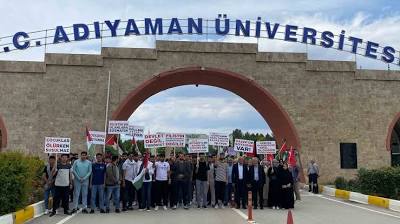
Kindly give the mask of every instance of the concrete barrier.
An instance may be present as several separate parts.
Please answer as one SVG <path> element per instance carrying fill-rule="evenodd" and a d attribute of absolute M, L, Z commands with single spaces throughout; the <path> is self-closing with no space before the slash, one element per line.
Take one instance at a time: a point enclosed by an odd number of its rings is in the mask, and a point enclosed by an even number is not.
<path fill-rule="evenodd" d="M 350 192 L 348 191 L 336 189 L 335 193 L 335 197 L 340 198 L 347 200 L 349 200 L 350 196 Z"/>
<path fill-rule="evenodd" d="M 13 216 L 12 214 L 8 214 L 6 215 L 0 216 L 0 223 L 3 224 L 12 224 L 14 223 Z"/>
<path fill-rule="evenodd" d="M 360 193 L 354 192 L 350 192 L 350 196 L 349 200 L 351 201 L 360 203 L 364 204 L 368 204 L 368 195 L 365 195 Z"/>
<path fill-rule="evenodd" d="M 375 196 L 368 196 L 368 204 L 370 204 L 381 207 L 385 208 L 389 208 L 389 199 Z"/>
<path fill-rule="evenodd" d="M 389 209 L 395 211 L 400 212 L 400 201 L 396 200 L 394 200 L 390 199 L 389 202 Z"/>
<path fill-rule="evenodd" d="M 44 201 L 43 201 L 36 203 L 31 206 L 34 208 L 34 212 L 33 217 L 35 218 L 40 216 L 44 214 L 45 210 L 45 208 Z"/>
<path fill-rule="evenodd" d="M 335 197 L 335 195 L 336 189 L 334 188 L 323 186 L 323 191 L 320 193 L 330 196 Z"/>

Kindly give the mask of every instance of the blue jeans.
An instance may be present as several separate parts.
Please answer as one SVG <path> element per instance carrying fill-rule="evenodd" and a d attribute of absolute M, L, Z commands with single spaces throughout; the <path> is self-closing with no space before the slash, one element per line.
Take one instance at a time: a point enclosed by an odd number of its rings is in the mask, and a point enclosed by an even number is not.
<path fill-rule="evenodd" d="M 224 204 L 227 205 L 227 203 L 231 201 L 232 191 L 233 187 L 232 189 L 232 183 L 228 183 L 226 186 L 225 191 L 225 197 Z"/>
<path fill-rule="evenodd" d="M 50 193 L 54 200 L 55 194 L 55 188 L 54 186 L 52 187 L 47 188 L 44 192 L 44 197 L 45 209 L 48 209 L 49 199 Z"/>
<path fill-rule="evenodd" d="M 109 209 L 110 207 L 110 199 L 111 193 L 113 198 L 115 208 L 118 209 L 120 208 L 120 186 L 118 185 L 114 186 L 106 186 L 106 208 Z"/>
<path fill-rule="evenodd" d="M 89 180 L 85 180 L 85 181 L 81 183 L 75 176 L 74 183 L 74 196 L 73 205 L 73 209 L 78 209 L 78 204 L 80 193 L 82 193 L 82 202 L 83 208 L 87 208 L 87 204 L 88 190 Z"/>
<path fill-rule="evenodd" d="M 142 204 L 141 208 L 145 209 L 146 208 L 150 208 L 151 204 L 151 190 L 152 182 L 143 182 L 142 191 Z"/>
<path fill-rule="evenodd" d="M 100 209 L 104 209 L 104 200 L 103 202 L 104 196 L 104 185 L 92 185 L 91 194 L 91 209 L 93 209 L 93 211 L 96 207 L 96 195 L 98 191 L 99 201 L 99 205 Z"/>

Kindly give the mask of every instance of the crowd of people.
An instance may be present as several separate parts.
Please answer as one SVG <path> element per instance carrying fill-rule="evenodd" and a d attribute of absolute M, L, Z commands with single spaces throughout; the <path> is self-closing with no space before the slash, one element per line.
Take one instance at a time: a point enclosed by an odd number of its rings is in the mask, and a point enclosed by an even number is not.
<path fill-rule="evenodd" d="M 189 154 L 179 153 L 177 157 L 172 156 L 167 158 L 163 155 L 151 156 L 148 162 L 144 163 L 144 158 L 135 152 L 118 156 L 104 156 L 99 152 L 93 161 L 89 161 L 86 152 L 82 152 L 79 159 L 76 155 L 62 154 L 58 160 L 53 156 L 49 157 L 48 165 L 44 168 L 43 177 L 45 184 L 45 201 L 46 213 L 54 216 L 61 202 L 65 214 L 69 215 L 79 210 L 79 205 L 82 209 L 82 213 L 94 213 L 98 211 L 109 214 L 112 200 L 115 213 L 125 212 L 136 208 L 148 211 L 161 209 L 166 210 L 181 207 L 188 209 L 192 207 L 203 208 L 212 207 L 216 209 L 220 208 L 231 207 L 246 209 L 248 204 L 248 191 L 252 192 L 253 209 L 262 209 L 266 207 L 274 209 L 289 209 L 294 208 L 294 200 L 301 200 L 299 191 L 300 169 L 297 164 L 289 165 L 281 160 L 260 160 L 256 157 L 241 157 L 206 156 L 201 154 L 193 157 Z M 312 161 L 308 168 L 308 172 L 310 183 L 310 191 L 317 193 L 318 166 Z M 133 181 L 143 169 L 144 171 L 143 183 L 138 187 Z M 50 194 L 53 198 L 52 209 L 49 211 L 49 202 Z M 70 210 L 70 200 L 73 204 Z"/>

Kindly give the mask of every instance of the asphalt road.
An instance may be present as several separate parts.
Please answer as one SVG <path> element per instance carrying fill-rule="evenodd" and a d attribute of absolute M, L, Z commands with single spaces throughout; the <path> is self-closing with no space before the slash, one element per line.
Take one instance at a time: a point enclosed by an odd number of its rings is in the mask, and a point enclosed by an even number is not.
<path fill-rule="evenodd" d="M 181 209 L 163 211 L 162 209 L 148 212 L 135 210 L 118 214 L 113 213 L 105 214 L 83 214 L 79 213 L 72 216 L 58 215 L 53 217 L 43 216 L 28 222 L 30 224 L 74 224 L 87 223 L 102 224 L 125 223 L 155 223 L 172 224 L 179 223 L 202 224 L 227 223 L 232 224 L 240 224 L 247 223 L 247 210 L 238 210 L 230 208 L 220 209 L 209 208 L 203 209 L 192 208 L 188 210 Z M 292 212 L 295 224 L 320 224 L 324 223 L 335 224 L 382 223 L 388 224 L 400 223 L 400 213 L 394 212 L 389 210 L 368 205 L 362 205 L 357 203 L 347 202 L 334 198 L 318 195 L 312 195 L 307 193 L 303 193 L 303 199 L 300 203 L 296 203 L 295 208 Z M 288 210 L 277 210 L 265 209 L 263 210 L 254 210 L 253 217 L 256 223 L 260 223 L 264 224 L 271 223 L 279 223 L 286 224 Z"/>

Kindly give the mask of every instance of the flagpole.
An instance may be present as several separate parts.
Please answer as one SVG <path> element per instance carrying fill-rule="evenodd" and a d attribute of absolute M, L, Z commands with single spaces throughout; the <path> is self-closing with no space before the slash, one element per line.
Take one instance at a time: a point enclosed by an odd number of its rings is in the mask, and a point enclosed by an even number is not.
<path fill-rule="evenodd" d="M 106 105 L 105 122 L 104 131 L 106 134 L 107 137 L 107 127 L 109 104 L 110 88 L 111 75 L 111 71 L 109 71 L 108 76 L 108 81 L 107 94 Z M 103 154 L 105 154 L 106 140 L 106 139 L 105 137 L 103 149 Z"/>

